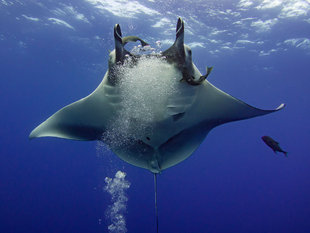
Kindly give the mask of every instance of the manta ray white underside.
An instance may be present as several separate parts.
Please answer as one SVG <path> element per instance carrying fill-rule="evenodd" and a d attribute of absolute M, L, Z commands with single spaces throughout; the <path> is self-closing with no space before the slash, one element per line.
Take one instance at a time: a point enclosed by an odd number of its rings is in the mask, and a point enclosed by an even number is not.
<path fill-rule="evenodd" d="M 175 165 L 187 158 L 198 148 L 210 130 L 217 126 L 228 122 L 246 119 L 274 112 L 283 108 L 284 104 L 273 110 L 263 110 L 255 108 L 229 95 L 213 86 L 206 79 L 211 69 L 209 68 L 206 75 L 202 75 L 192 62 L 191 51 L 189 47 L 184 44 L 184 23 L 180 17 L 177 24 L 176 39 L 173 45 L 167 50 L 159 54 L 141 55 L 135 55 L 128 52 L 124 47 L 126 43 L 133 41 L 141 41 L 142 45 L 147 45 L 144 41 L 137 37 L 122 37 L 119 25 L 114 27 L 115 49 L 110 53 L 109 62 L 109 68 L 99 86 L 88 96 L 59 110 L 31 132 L 30 138 L 43 137 L 55 137 L 78 140 L 103 140 L 114 153 L 127 162 L 136 166 L 144 168 L 156 173 Z"/>

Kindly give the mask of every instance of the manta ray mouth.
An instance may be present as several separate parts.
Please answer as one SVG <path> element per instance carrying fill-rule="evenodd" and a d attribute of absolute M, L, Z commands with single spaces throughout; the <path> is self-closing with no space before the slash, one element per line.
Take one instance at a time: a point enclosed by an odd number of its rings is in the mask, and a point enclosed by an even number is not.
<path fill-rule="evenodd" d="M 164 58 L 168 63 L 176 66 L 182 73 L 182 77 L 179 81 L 184 81 L 190 85 L 196 86 L 202 84 L 212 70 L 213 67 L 207 68 L 207 74 L 203 75 L 195 73 L 192 64 L 191 51 L 188 46 L 184 45 L 184 22 L 180 17 L 177 22 L 176 33 L 176 37 L 175 41 L 171 47 L 164 51 L 159 53 L 152 53 L 147 55 L 147 57 L 151 57 L 151 56 Z M 114 28 L 115 50 L 115 58 L 114 63 L 109 69 L 114 70 L 114 66 L 118 66 L 128 62 L 128 58 L 133 67 L 137 62 L 143 55 L 135 54 L 125 49 L 125 45 L 131 42 L 135 42 L 139 41 L 141 43 L 140 47 L 142 51 L 150 47 L 148 43 L 136 36 L 132 36 L 122 37 L 121 29 L 119 24 L 116 24 Z M 119 81 L 117 78 L 118 74 L 112 75 L 108 77 L 111 84 L 114 85 Z"/>

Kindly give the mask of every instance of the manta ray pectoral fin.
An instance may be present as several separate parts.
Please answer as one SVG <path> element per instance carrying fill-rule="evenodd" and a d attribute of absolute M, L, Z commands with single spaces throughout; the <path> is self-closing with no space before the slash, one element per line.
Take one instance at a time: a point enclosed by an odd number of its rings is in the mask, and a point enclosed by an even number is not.
<path fill-rule="evenodd" d="M 223 116 L 218 118 L 218 125 L 228 122 L 237 121 L 251 118 L 268 114 L 281 110 L 286 105 L 282 103 L 283 104 L 279 105 L 276 109 L 269 110 L 265 110 L 257 108 L 247 104 L 240 100 L 236 99 L 234 97 L 230 97 L 234 99 L 229 105 L 224 105 L 222 106 L 227 107 L 222 112 Z"/>
<path fill-rule="evenodd" d="M 81 140 L 95 140 L 100 139 L 104 129 L 99 122 L 106 117 L 103 111 L 96 109 L 95 101 L 90 99 L 87 97 L 62 108 L 38 126 L 30 133 L 29 137 L 30 139 L 40 137 L 55 137 L 68 139 Z"/>
<path fill-rule="evenodd" d="M 242 120 L 264 115 L 277 111 L 281 110 L 286 104 L 282 104 L 275 109 L 269 110 L 265 110 L 254 107 L 226 93 L 215 87 L 210 83 L 206 80 L 200 87 L 202 91 L 200 97 L 199 95 L 200 102 L 198 106 L 198 111 L 194 114 L 202 116 L 202 121 L 207 122 L 215 126 L 234 121 Z"/>
<path fill-rule="evenodd" d="M 276 109 L 269 110 L 265 110 L 254 107 L 244 103 L 246 105 L 246 109 L 245 111 L 240 113 L 240 120 L 245 119 L 254 118 L 252 117 L 260 116 L 272 113 L 280 110 L 284 108 L 285 106 L 285 104 L 283 103 L 279 105 Z M 238 118 L 237 116 L 237 120 L 239 120 Z"/>

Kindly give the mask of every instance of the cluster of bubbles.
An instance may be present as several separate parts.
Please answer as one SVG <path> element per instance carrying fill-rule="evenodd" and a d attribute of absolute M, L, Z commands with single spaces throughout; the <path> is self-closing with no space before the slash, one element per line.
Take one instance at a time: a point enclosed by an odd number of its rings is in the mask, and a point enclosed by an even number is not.
<path fill-rule="evenodd" d="M 112 233 L 123 233 L 127 232 L 126 224 L 126 220 L 124 215 L 126 211 L 127 203 L 128 199 L 125 192 L 130 186 L 130 182 L 125 179 L 126 175 L 126 173 L 121 171 L 117 171 L 114 178 L 105 177 L 105 181 L 106 185 L 103 189 L 111 195 L 111 199 L 113 204 L 109 207 L 106 213 L 108 219 L 112 222 L 108 227 L 109 232 Z"/>
<path fill-rule="evenodd" d="M 147 133 L 152 134 L 152 122 L 162 119 L 165 115 L 166 108 L 164 107 L 172 96 L 177 92 L 177 79 L 171 78 L 173 71 L 165 59 L 159 56 L 147 56 L 150 54 L 158 54 L 157 50 L 148 46 L 135 46 L 130 52 L 133 54 L 140 54 L 141 56 L 137 62 L 133 65 L 132 61 L 129 56 L 121 67 L 119 66 L 117 72 L 120 76 L 119 82 L 116 88 L 119 88 L 120 102 L 120 110 L 111 123 L 103 136 L 103 140 L 108 147 L 107 148 L 125 146 L 123 145 L 131 142 L 127 140 L 138 140 Z M 111 195 L 112 203 L 107 209 L 106 214 L 111 223 L 108 227 L 109 233 L 123 233 L 127 232 L 125 215 L 128 199 L 126 195 L 126 191 L 130 186 L 130 182 L 126 180 L 126 173 L 121 171 L 117 171 L 114 178 L 106 177 L 104 190 Z M 156 42 L 159 48 L 161 42 Z M 102 144 L 97 147 L 103 148 Z"/>
<path fill-rule="evenodd" d="M 133 140 L 139 140 L 144 134 L 152 134 L 152 123 L 159 121 L 165 118 L 167 109 L 165 107 L 177 92 L 178 78 L 174 78 L 175 72 L 169 63 L 167 63 L 163 57 L 142 55 L 133 65 L 130 57 L 127 58 L 122 66 L 119 66 L 117 71 L 120 76 L 118 85 L 121 102 L 120 103 L 120 110 L 118 114 L 113 120 L 108 129 L 103 136 L 104 141 L 108 140 L 110 145 L 117 143 L 113 146 L 121 146 L 125 143 L 128 143 L 128 139 Z"/>
<path fill-rule="evenodd" d="M 131 49 L 130 53 L 133 54 L 145 55 L 148 54 L 154 54 L 156 53 L 156 49 L 151 47 L 152 46 L 146 45 L 148 46 L 144 46 L 138 45 L 139 46 L 135 46 Z"/>
<path fill-rule="evenodd" d="M 161 41 L 155 41 L 156 47 L 151 47 L 151 45 L 141 46 L 143 45 L 134 46 L 130 51 L 131 54 L 140 55 L 156 54 L 160 54 L 162 52 L 161 49 L 161 45 L 162 45 Z"/>

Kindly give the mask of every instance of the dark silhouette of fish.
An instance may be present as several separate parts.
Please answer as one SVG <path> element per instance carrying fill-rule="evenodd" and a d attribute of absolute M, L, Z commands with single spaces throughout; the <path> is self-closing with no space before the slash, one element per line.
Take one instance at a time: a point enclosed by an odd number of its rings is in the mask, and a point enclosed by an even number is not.
<path fill-rule="evenodd" d="M 287 152 L 281 149 L 278 142 L 273 139 L 269 136 L 263 136 L 261 137 L 262 139 L 266 144 L 267 145 L 276 153 L 277 152 L 282 152 L 287 158 Z"/>

